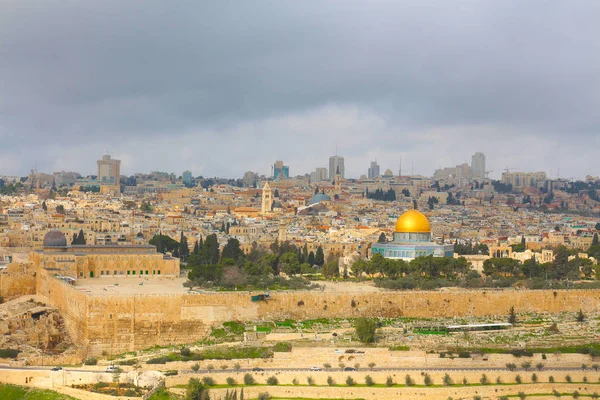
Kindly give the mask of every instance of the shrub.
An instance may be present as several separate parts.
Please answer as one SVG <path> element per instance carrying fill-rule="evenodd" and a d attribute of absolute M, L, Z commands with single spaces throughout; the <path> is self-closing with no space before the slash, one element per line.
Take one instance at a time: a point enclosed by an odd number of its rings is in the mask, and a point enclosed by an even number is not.
<path fill-rule="evenodd" d="M 234 365 L 234 369 L 236 370 L 240 370 L 241 368 L 240 364 L 239 363 L 235 363 Z"/>
<path fill-rule="evenodd" d="M 585 363 L 581 365 L 581 369 L 585 371 L 588 367 L 587 364 L 585 364 Z"/>
<path fill-rule="evenodd" d="M 186 357 L 190 357 L 192 353 L 190 349 L 191 348 L 186 347 L 182 347 L 180 350 L 180 355 Z"/>
<path fill-rule="evenodd" d="M 253 385 L 256 383 L 254 378 L 251 374 L 247 373 L 246 373 L 243 378 L 245 386 L 246 385 Z"/>
<path fill-rule="evenodd" d="M 376 366 L 376 363 L 372 362 L 368 364 L 368 366 L 371 370 L 372 369 Z"/>
<path fill-rule="evenodd" d="M 340 363 L 338 364 L 339 368 L 343 370 L 345 368 L 345 364 L 344 363 Z"/>
<path fill-rule="evenodd" d="M 199 369 L 199 364 L 197 363 L 193 364 L 191 367 L 192 371 L 197 372 Z"/>
<path fill-rule="evenodd" d="M 516 364 L 512 363 L 507 363 L 505 367 L 511 371 L 513 371 L 517 368 Z"/>
<path fill-rule="evenodd" d="M 575 399 L 577 399 L 579 396 L 580 395 L 578 391 L 577 390 L 573 392 L 572 397 Z"/>
<path fill-rule="evenodd" d="M 168 362 L 174 361 L 168 356 L 159 356 L 161 357 L 156 357 L 151 359 L 146 362 L 148 364 L 165 364 Z"/>
<path fill-rule="evenodd" d="M 327 384 L 330 386 L 334 386 L 335 384 L 335 383 L 334 379 L 330 376 L 328 376 L 327 380 Z"/>
<path fill-rule="evenodd" d="M 324 363 L 323 365 L 325 369 L 329 369 L 331 368 L 331 364 L 329 363 Z"/>
<path fill-rule="evenodd" d="M 207 370 L 210 371 L 214 370 L 215 369 L 214 365 L 210 364 L 207 366 Z"/>
<path fill-rule="evenodd" d="M 285 342 L 279 342 L 273 347 L 273 351 L 278 352 L 290 352 L 292 351 L 292 347 L 291 343 Z"/>
<path fill-rule="evenodd" d="M 544 364 L 540 362 L 541 363 L 537 363 L 536 366 L 536 368 L 540 371 L 544 368 Z"/>
<path fill-rule="evenodd" d="M 515 380 L 515 381 L 517 384 L 521 384 L 522 382 L 522 377 L 521 379 L 520 375 L 516 375 Z"/>
<path fill-rule="evenodd" d="M 531 381 L 534 383 L 536 383 L 538 380 L 538 378 L 536 374 L 534 372 L 531 377 Z"/>
<path fill-rule="evenodd" d="M 571 383 L 572 381 L 572 379 L 570 375 L 566 375 L 565 378 L 566 382 Z"/>
<path fill-rule="evenodd" d="M 545 360 L 547 359 L 547 356 L 544 352 L 542 355 L 542 359 Z"/>
<path fill-rule="evenodd" d="M 98 359 L 94 357 L 88 357 L 84 362 L 85 365 L 97 365 Z"/>
<path fill-rule="evenodd" d="M 313 386 L 315 384 L 314 382 L 314 378 L 313 378 L 309 376 L 308 378 L 307 376 L 307 382 L 309 386 Z"/>
<path fill-rule="evenodd" d="M 598 396 L 598 392 L 593 392 L 595 393 L 592 393 L 591 397 L 594 399 L 598 399 L 599 395 Z"/>
<path fill-rule="evenodd" d="M 473 400 L 481 400 L 481 396 L 477 395 L 475 395 L 474 397 L 473 395 Z"/>
<path fill-rule="evenodd" d="M 433 383 L 433 381 L 430 375 L 426 373 L 424 375 L 424 385 L 427 386 L 431 386 Z"/>
<path fill-rule="evenodd" d="M 554 381 L 555 381 L 553 376 L 549 376 L 548 381 L 549 379 L 549 383 L 554 383 Z"/>
<path fill-rule="evenodd" d="M 354 367 L 357 371 L 360 367 L 360 363 L 355 363 L 354 366 Z"/>
<path fill-rule="evenodd" d="M 215 386 L 216 384 L 215 380 L 211 377 L 210 376 L 206 376 L 202 378 L 202 382 L 207 386 Z"/>
<path fill-rule="evenodd" d="M 375 335 L 377 328 L 377 322 L 375 319 L 363 318 L 358 318 L 355 323 L 355 331 L 356 335 L 361 342 L 366 343 L 373 343 L 375 340 Z"/>
<path fill-rule="evenodd" d="M 410 376 L 410 375 L 407 374 L 405 377 L 405 382 L 406 386 L 413 386 L 414 384 L 414 382 Z"/>
<path fill-rule="evenodd" d="M 271 399 L 271 395 L 267 392 L 263 392 L 258 394 L 258 400 L 269 400 Z"/>
<path fill-rule="evenodd" d="M 389 387 L 393 386 L 394 384 L 393 378 L 390 376 L 389 375 L 386 379 L 386 386 Z"/>
<path fill-rule="evenodd" d="M 499 384 L 503 383 L 502 382 L 502 380 L 500 376 L 499 375 L 496 379 L 496 383 Z"/>
<path fill-rule="evenodd" d="M 272 377 L 267 378 L 267 384 L 273 386 L 278 385 L 278 379 L 274 376 L 270 376 Z"/>
<path fill-rule="evenodd" d="M 294 385 L 298 385 L 299 383 L 297 379 L 295 377 L 292 381 L 293 386 Z"/>
<path fill-rule="evenodd" d="M 227 385 L 232 386 L 236 385 L 236 382 L 234 378 L 232 377 L 228 377 L 226 380 Z"/>
<path fill-rule="evenodd" d="M 443 378 L 443 383 L 445 386 L 449 386 L 452 385 L 452 380 L 448 373 L 446 373 Z"/>
<path fill-rule="evenodd" d="M 355 384 L 355 382 L 351 376 L 349 376 L 346 378 L 346 382 L 347 386 L 354 386 Z"/>
<path fill-rule="evenodd" d="M 588 382 L 588 379 L 585 375 L 583 378 L 583 382 L 586 383 Z"/>
<path fill-rule="evenodd" d="M 463 382 L 462 380 L 463 384 L 463 385 L 467 385 L 468 383 L 467 379 L 465 378 L 467 377 L 463 377 Z"/>
<path fill-rule="evenodd" d="M 125 366 L 132 366 L 136 364 L 137 362 L 137 360 L 131 359 L 129 360 L 125 360 L 118 362 L 118 365 Z"/>
<path fill-rule="evenodd" d="M 531 362 L 527 361 L 522 363 L 521 362 L 521 367 L 527 371 L 530 367 L 531 369 Z"/>
<path fill-rule="evenodd" d="M 555 388 L 553 391 L 553 395 L 558 398 L 562 397 L 561 396 L 560 392 L 558 392 Z"/>
<path fill-rule="evenodd" d="M 228 368 L 228 365 L 224 364 L 219 367 L 223 370 L 224 370 Z"/>
<path fill-rule="evenodd" d="M 365 376 L 365 384 L 368 386 L 372 386 L 374 385 L 374 381 L 370 375 L 366 375 L 368 376 Z"/>
<path fill-rule="evenodd" d="M 520 399 L 520 400 L 524 400 L 526 397 L 526 396 L 524 392 L 520 392 L 519 391 L 518 396 Z"/>

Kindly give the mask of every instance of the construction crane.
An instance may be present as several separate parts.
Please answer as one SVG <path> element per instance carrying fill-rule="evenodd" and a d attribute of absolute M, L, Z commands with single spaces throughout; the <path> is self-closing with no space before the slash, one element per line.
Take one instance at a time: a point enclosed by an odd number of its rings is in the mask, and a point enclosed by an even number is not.
<path fill-rule="evenodd" d="M 488 170 L 484 172 L 486 180 L 487 179 L 489 179 L 489 175 L 491 172 L 495 172 L 492 170 Z"/>

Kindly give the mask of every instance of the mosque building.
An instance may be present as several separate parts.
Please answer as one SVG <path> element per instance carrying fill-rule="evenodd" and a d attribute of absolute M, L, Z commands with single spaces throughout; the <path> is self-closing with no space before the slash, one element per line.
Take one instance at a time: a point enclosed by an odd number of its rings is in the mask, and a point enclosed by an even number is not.
<path fill-rule="evenodd" d="M 431 240 L 431 230 L 429 221 L 425 215 L 414 208 L 403 213 L 397 220 L 395 227 L 394 241 L 385 243 L 374 243 L 371 248 L 372 254 L 380 254 L 386 258 L 393 259 L 401 259 L 409 261 L 421 256 L 446 257 L 453 257 L 454 253 L 453 245 L 441 245 L 436 243 Z"/>

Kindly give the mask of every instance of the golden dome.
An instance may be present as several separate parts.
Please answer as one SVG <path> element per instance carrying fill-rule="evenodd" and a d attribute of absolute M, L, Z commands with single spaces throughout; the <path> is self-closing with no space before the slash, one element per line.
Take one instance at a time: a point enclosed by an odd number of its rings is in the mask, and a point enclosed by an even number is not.
<path fill-rule="evenodd" d="M 395 232 L 402 233 L 428 233 L 431 231 L 429 222 L 426 216 L 417 210 L 413 209 L 405 212 L 399 217 L 396 223 L 395 228 Z"/>

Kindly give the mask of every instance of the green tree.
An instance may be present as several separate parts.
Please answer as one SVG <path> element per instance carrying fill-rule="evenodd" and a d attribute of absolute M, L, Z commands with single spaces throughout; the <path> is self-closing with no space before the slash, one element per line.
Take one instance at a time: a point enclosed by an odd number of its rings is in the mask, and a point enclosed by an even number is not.
<path fill-rule="evenodd" d="M 508 320 L 509 323 L 515 325 L 517 321 L 516 314 L 514 309 L 514 305 L 513 307 L 512 305 L 509 311 L 509 315 Z"/>
<path fill-rule="evenodd" d="M 315 265 L 315 255 L 313 251 L 310 251 L 307 258 L 307 263 L 311 265 L 311 266 Z"/>
<path fill-rule="evenodd" d="M 596 233 L 594 233 L 592 242 L 591 244 L 592 246 L 599 245 L 599 241 L 598 234 Z"/>
<path fill-rule="evenodd" d="M 43 201 L 42 206 L 43 211 L 47 211 L 47 206 L 46 201 Z"/>
<path fill-rule="evenodd" d="M 356 335 L 361 342 L 366 343 L 373 343 L 375 340 L 376 329 L 378 328 L 376 319 L 362 318 L 358 318 L 355 323 L 355 331 Z"/>
<path fill-rule="evenodd" d="M 229 238 L 227 243 L 224 247 L 221 254 L 221 259 L 227 259 L 227 258 L 235 260 L 238 264 L 242 262 L 244 258 L 244 254 L 240 247 L 240 241 L 234 238 Z"/>
<path fill-rule="evenodd" d="M 209 389 L 199 380 L 195 378 L 190 378 L 187 389 L 186 396 L 186 400 L 210 400 Z"/>
<path fill-rule="evenodd" d="M 56 208 L 56 212 L 59 214 L 65 214 L 65 209 L 63 205 L 58 205 Z"/>
<path fill-rule="evenodd" d="M 179 246 L 178 248 L 181 259 L 185 260 L 189 255 L 189 247 L 188 243 L 187 238 L 182 231 L 180 235 L 180 239 Z"/>
<path fill-rule="evenodd" d="M 386 236 L 384 232 L 381 232 L 381 233 L 378 239 L 378 243 L 386 243 L 387 241 L 387 240 Z"/>
<path fill-rule="evenodd" d="M 578 313 L 576 318 L 577 322 L 581 323 L 585 321 L 586 318 L 584 314 L 581 309 L 580 309 Z"/>
<path fill-rule="evenodd" d="M 321 245 L 317 249 L 315 256 L 315 264 L 321 266 L 324 264 L 324 253 Z"/>

